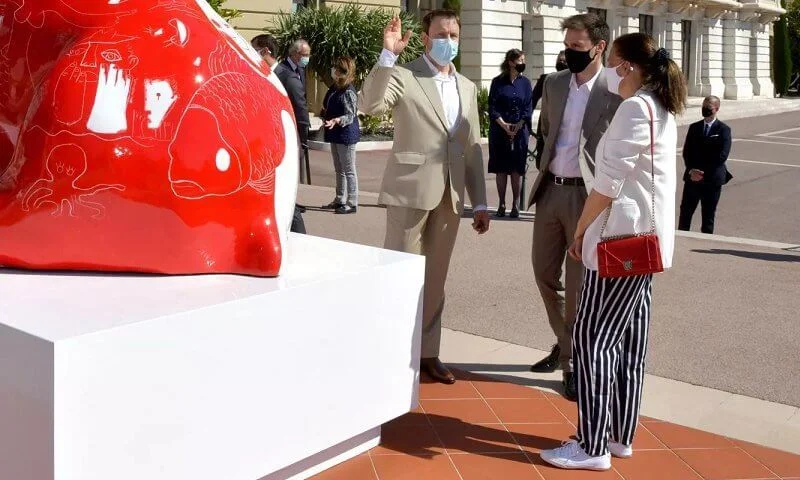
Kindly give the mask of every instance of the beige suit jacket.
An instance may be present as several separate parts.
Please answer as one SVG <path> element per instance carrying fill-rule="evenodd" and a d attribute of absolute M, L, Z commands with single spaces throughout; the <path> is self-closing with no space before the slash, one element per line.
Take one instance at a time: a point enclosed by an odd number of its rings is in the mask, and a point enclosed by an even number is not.
<path fill-rule="evenodd" d="M 538 199 L 545 173 L 549 171 L 549 164 L 555 153 L 555 147 L 565 107 L 569 93 L 572 74 L 568 69 L 549 75 L 545 78 L 542 99 L 540 130 L 545 141 L 538 173 L 529 197 L 528 207 L 532 206 Z M 619 96 L 609 92 L 605 78 L 601 72 L 592 88 L 583 119 L 582 126 L 582 134 L 580 138 L 579 159 L 587 189 L 591 188 L 596 148 L 606 130 L 622 100 Z"/>
<path fill-rule="evenodd" d="M 480 128 L 476 86 L 464 76 L 455 74 L 461 103 L 460 116 L 451 134 L 448 129 L 442 101 L 434 79 L 434 74 L 422 56 L 410 63 L 393 67 L 375 66 L 366 78 L 359 96 L 359 111 L 369 115 L 377 115 L 391 110 L 394 124 L 394 142 L 383 178 L 379 200 L 380 204 L 427 210 L 434 210 L 441 202 L 449 179 L 453 206 L 456 213 L 463 212 L 465 188 L 473 205 L 486 205 L 486 197 L 483 156 L 480 144 Z"/>

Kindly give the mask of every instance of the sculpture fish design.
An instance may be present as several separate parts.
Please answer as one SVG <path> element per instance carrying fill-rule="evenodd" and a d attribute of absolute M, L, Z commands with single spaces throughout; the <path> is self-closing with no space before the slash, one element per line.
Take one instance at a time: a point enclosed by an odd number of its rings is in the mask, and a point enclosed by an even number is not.
<path fill-rule="evenodd" d="M 279 275 L 296 197 L 299 145 L 291 104 L 281 84 L 255 51 L 202 0 L 133 0 L 71 3 L 64 0 L 0 0 L 0 227 L 0 265 L 36 269 L 66 269 L 152 272 L 170 274 L 203 273 L 234 273 L 268 276 Z M 58 242 L 35 241 L 51 237 Z"/>

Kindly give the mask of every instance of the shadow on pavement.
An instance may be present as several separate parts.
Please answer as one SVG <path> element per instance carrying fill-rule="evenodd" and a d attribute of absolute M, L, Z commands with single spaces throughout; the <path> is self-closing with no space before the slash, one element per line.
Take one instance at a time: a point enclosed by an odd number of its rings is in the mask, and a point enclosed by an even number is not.
<path fill-rule="evenodd" d="M 545 388 L 554 390 L 560 393 L 562 392 L 562 382 L 558 380 L 552 380 L 520 377 L 513 375 L 504 375 L 500 373 L 530 372 L 530 365 L 516 364 L 492 364 L 470 363 L 451 363 L 447 363 L 448 368 L 458 369 L 470 372 L 480 372 L 482 374 L 482 380 L 490 380 L 527 386 Z"/>
<path fill-rule="evenodd" d="M 742 251 L 725 249 L 706 249 L 708 250 L 693 249 L 692 252 L 719 255 L 729 255 L 744 258 L 768 261 L 777 262 L 796 262 L 800 263 L 800 255 L 783 254 L 759 252 Z"/>

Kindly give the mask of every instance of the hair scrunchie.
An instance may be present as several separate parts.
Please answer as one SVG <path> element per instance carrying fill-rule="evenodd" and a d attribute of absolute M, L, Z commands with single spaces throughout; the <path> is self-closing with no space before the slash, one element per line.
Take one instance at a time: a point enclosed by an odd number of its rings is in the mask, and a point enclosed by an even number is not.
<path fill-rule="evenodd" d="M 653 58 L 655 66 L 662 67 L 666 67 L 670 58 L 669 52 L 664 48 L 659 48 L 654 54 Z"/>

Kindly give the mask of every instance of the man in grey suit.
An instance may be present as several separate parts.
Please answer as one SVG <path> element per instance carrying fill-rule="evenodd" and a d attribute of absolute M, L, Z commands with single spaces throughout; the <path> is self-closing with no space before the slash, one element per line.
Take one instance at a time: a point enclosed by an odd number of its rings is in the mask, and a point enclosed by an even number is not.
<path fill-rule="evenodd" d="M 566 256 L 567 249 L 571 243 L 593 177 L 595 149 L 621 101 L 620 97 L 609 92 L 602 72 L 604 53 L 610 41 L 609 26 L 595 14 L 579 14 L 562 21 L 562 29 L 566 31 L 564 43 L 568 69 L 546 77 L 543 88 L 540 129 L 544 142 L 539 172 L 531 192 L 529 206 L 536 204 L 532 253 L 532 262 L 537 285 L 543 298 L 550 325 L 558 340 L 549 356 L 530 367 L 533 372 L 553 372 L 559 364 L 564 372 L 563 379 L 566 398 L 575 401 L 577 394 L 572 369 L 572 333 L 583 274 L 582 265 Z M 565 287 L 561 280 L 563 264 L 566 260 Z"/>
<path fill-rule="evenodd" d="M 308 136 L 310 124 L 305 85 L 305 69 L 310 58 L 311 50 L 307 41 L 300 39 L 292 43 L 289 50 L 289 56 L 281 62 L 277 63 L 277 45 L 274 38 L 265 34 L 255 37 L 251 42 L 254 48 L 261 53 L 266 62 L 271 66 L 286 90 L 293 107 L 300 144 L 299 168 L 308 146 Z M 296 205 L 291 230 L 297 233 L 307 233 L 302 215 L 306 208 Z"/>

